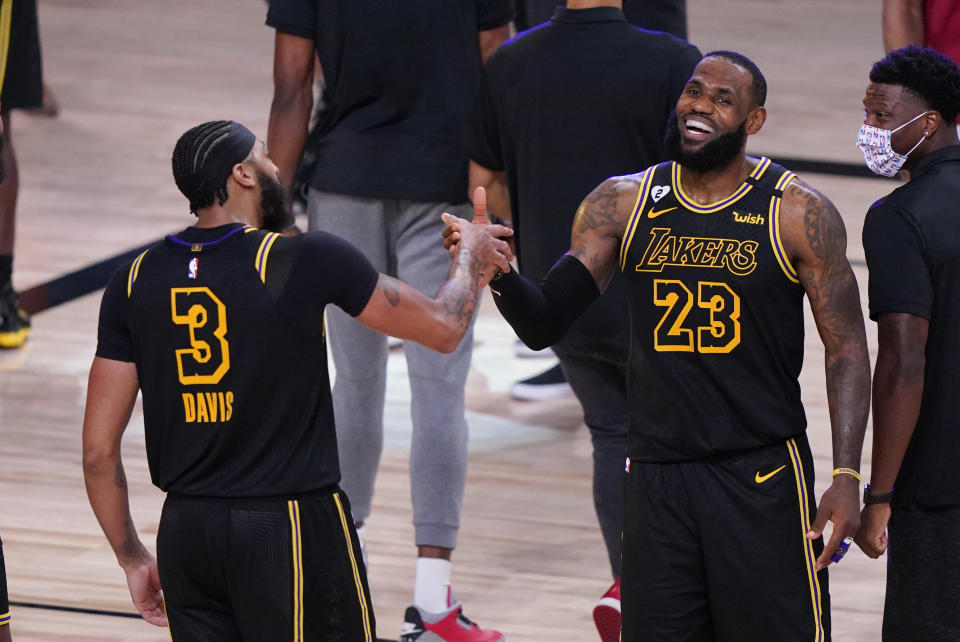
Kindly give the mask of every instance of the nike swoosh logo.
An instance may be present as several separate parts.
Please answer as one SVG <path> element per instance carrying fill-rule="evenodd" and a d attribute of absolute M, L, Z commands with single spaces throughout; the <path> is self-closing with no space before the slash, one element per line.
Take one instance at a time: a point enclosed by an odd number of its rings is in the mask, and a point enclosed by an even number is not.
<path fill-rule="evenodd" d="M 785 465 L 780 467 L 765 475 L 761 475 L 759 471 L 756 472 L 755 481 L 757 484 L 761 484 L 768 480 L 785 468 Z"/>
<path fill-rule="evenodd" d="M 677 209 L 676 205 L 675 207 L 668 208 L 661 210 L 657 211 L 652 209 L 648 212 L 648 218 L 652 219 L 657 217 L 661 215 Z"/>

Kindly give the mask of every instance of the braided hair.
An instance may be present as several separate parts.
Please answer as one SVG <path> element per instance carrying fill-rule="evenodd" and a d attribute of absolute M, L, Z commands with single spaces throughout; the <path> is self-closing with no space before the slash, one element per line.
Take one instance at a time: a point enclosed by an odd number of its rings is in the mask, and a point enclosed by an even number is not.
<path fill-rule="evenodd" d="M 172 157 L 172 168 L 176 185 L 188 200 L 191 212 L 195 213 L 213 205 L 215 201 L 222 206 L 228 199 L 227 184 L 234 165 L 245 160 L 257 138 L 244 126 L 233 121 L 220 120 L 207 122 L 190 129 L 177 140 Z"/>

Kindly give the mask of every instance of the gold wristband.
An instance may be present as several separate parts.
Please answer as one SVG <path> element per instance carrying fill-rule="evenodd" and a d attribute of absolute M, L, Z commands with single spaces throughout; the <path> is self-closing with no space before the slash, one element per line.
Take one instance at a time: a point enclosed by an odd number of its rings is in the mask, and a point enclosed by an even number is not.
<path fill-rule="evenodd" d="M 832 476 L 835 477 L 841 474 L 845 474 L 853 476 L 858 482 L 861 482 L 861 476 L 858 471 L 850 468 L 838 468 L 833 470 Z"/>

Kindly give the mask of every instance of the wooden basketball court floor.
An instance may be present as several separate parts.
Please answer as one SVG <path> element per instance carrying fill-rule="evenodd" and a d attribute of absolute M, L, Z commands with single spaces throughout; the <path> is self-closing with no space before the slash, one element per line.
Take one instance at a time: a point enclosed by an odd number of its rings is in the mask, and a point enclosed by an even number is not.
<path fill-rule="evenodd" d="M 271 95 L 272 32 L 263 25 L 266 4 L 255 0 L 43 0 L 39 3 L 46 77 L 62 103 L 62 114 L 55 121 L 15 113 L 12 131 L 20 161 L 21 183 L 14 281 L 22 291 L 161 237 L 193 220 L 172 181 L 168 159 L 177 136 L 193 124 L 220 117 L 240 120 L 264 137 Z M 470 464 L 459 545 L 454 558 L 454 586 L 470 617 L 504 632 L 512 642 L 575 642 L 595 640 L 590 609 L 611 582 L 591 501 L 591 447 L 575 401 L 526 403 L 509 400 L 510 383 L 540 370 L 549 362 L 514 358 L 512 333 L 487 300 L 477 322 L 475 354 L 467 394 L 471 429 Z M 115 641 L 168 639 L 166 631 L 121 615 L 133 612 L 122 576 L 87 504 L 80 466 L 80 431 L 87 370 L 94 348 L 99 291 L 38 313 L 26 348 L 0 353 L 0 524 L 6 559 L 16 641 Z M 769 119 L 749 150 L 777 157 L 861 163 L 854 141 L 861 118 L 860 103 L 870 64 L 881 55 L 880 3 L 870 0 L 688 0 L 691 40 L 704 51 L 720 48 L 742 51 L 757 61 L 770 82 Z M 408 392 L 402 355 L 390 357 L 386 445 L 368 532 L 371 583 L 380 637 L 395 639 L 412 592 L 414 561 L 407 470 Z M 885 566 L 854 549 L 831 575 L 835 640 L 879 640 Z M 865 208 L 896 184 L 883 180 L 805 173 L 804 177 L 836 201 L 848 227 L 849 249 L 865 299 L 866 278 L 860 235 Z M 810 321 L 802 382 L 818 476 L 818 495 L 825 489 L 831 468 L 822 347 Z M 123 444 L 135 522 L 152 547 L 163 495 L 150 484 L 145 465 L 142 426 L 137 409 Z M 875 328 L 867 323 L 871 349 L 875 349 Z M 869 468 L 869 431 L 863 465 Z"/>

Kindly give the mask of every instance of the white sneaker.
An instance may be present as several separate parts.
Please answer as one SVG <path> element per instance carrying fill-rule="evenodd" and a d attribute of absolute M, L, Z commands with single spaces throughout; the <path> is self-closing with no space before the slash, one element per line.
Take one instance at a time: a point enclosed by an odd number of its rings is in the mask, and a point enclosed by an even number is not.
<path fill-rule="evenodd" d="M 548 347 L 538 351 L 533 350 L 530 348 L 518 338 L 515 342 L 514 352 L 516 357 L 521 358 L 551 358 L 555 356 L 552 348 Z"/>
<path fill-rule="evenodd" d="M 563 373 L 559 363 L 551 368 L 532 377 L 514 383 L 509 390 L 512 399 L 524 401 L 539 401 L 563 398 L 571 396 L 573 392 Z"/>

